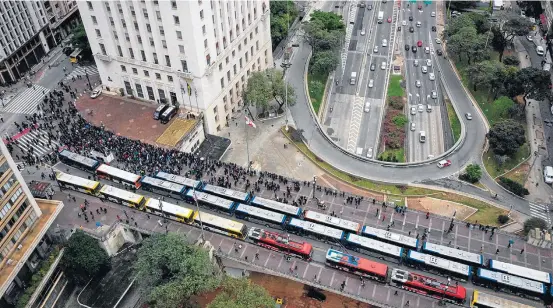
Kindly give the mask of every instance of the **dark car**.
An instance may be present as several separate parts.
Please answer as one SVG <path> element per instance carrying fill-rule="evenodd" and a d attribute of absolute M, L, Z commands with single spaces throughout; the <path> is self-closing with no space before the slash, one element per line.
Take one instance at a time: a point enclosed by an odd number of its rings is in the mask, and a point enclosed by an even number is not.
<path fill-rule="evenodd" d="M 413 16 L 409 16 L 409 21 L 413 21 Z"/>
<path fill-rule="evenodd" d="M 397 31 L 401 31 L 401 26 L 398 26 L 397 29 Z"/>
<path fill-rule="evenodd" d="M 416 53 L 417 51 L 417 47 L 416 46 L 412 46 L 412 48 L 411 48 L 413 53 Z"/>
<path fill-rule="evenodd" d="M 436 32 L 436 26 L 432 26 L 432 31 L 435 32 Z"/>
<path fill-rule="evenodd" d="M 375 71 L 376 67 L 376 64 L 374 63 L 373 62 L 370 66 L 370 70 L 373 71 Z"/>
<path fill-rule="evenodd" d="M 412 34 L 414 31 L 414 27 L 411 26 L 409 29 L 409 30 Z"/>
<path fill-rule="evenodd" d="M 409 51 L 410 47 L 408 44 L 405 44 L 405 50 L 408 51 Z"/>
<path fill-rule="evenodd" d="M 441 49 L 437 49 L 439 50 L 436 50 L 437 55 L 441 56 L 443 53 Z"/>

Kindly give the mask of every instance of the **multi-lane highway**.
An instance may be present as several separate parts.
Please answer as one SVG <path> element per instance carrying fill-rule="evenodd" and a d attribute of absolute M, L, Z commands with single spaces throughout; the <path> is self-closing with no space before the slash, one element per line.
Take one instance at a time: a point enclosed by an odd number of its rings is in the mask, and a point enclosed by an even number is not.
<path fill-rule="evenodd" d="M 406 82 L 406 89 L 408 101 L 408 107 L 406 113 L 409 119 L 409 127 L 407 133 L 407 162 L 413 162 L 422 161 L 439 155 L 445 151 L 442 117 L 443 112 L 447 112 L 439 86 L 440 78 L 439 66 L 436 62 L 436 50 L 441 48 L 441 42 L 436 40 L 437 35 L 436 28 L 436 8 L 435 4 L 427 6 L 420 4 L 404 4 L 400 12 L 402 28 L 402 34 L 398 42 L 404 57 L 404 75 Z"/>
<path fill-rule="evenodd" d="M 342 65 L 335 74 L 335 81 L 332 85 L 328 102 L 323 114 L 323 124 L 331 138 L 341 146 L 351 152 L 366 156 L 370 148 L 375 156 L 378 143 L 378 138 L 384 103 L 395 38 L 394 28 L 397 22 L 398 8 L 393 1 L 376 1 L 363 4 L 353 2 L 345 11 L 344 18 L 348 26 Z"/>

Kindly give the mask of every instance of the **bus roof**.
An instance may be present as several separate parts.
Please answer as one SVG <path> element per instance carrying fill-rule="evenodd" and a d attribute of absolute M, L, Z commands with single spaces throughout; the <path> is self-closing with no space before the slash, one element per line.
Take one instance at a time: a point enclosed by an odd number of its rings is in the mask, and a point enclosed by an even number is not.
<path fill-rule="evenodd" d="M 478 277 L 488 280 L 497 282 L 497 283 L 508 286 L 512 286 L 521 289 L 541 294 L 545 294 L 545 287 L 543 283 L 503 273 L 491 271 L 483 268 L 479 268 L 477 274 Z"/>
<path fill-rule="evenodd" d="M 515 302 L 510 300 L 486 293 L 475 290 L 472 297 L 471 303 L 471 307 L 473 307 L 473 304 L 479 304 L 485 307 L 494 308 L 535 308 L 537 307 Z"/>
<path fill-rule="evenodd" d="M 140 195 L 121 189 L 112 186 L 106 185 L 105 185 L 101 188 L 100 192 L 105 194 L 111 196 L 127 201 L 138 204 L 144 197 Z"/>
<path fill-rule="evenodd" d="M 379 241 L 371 238 L 363 237 L 353 233 L 348 233 L 346 237 L 346 241 L 360 246 L 367 249 L 379 252 L 386 255 L 392 256 L 397 258 L 401 258 L 403 254 L 403 248 L 395 245 Z"/>
<path fill-rule="evenodd" d="M 129 182 L 135 183 L 139 181 L 141 177 L 135 174 L 104 164 L 103 164 L 96 170 L 98 171 L 109 175 Z"/>
<path fill-rule="evenodd" d="M 194 220 L 201 220 L 202 223 L 204 223 L 217 226 L 237 233 L 241 232 L 244 226 L 242 223 L 218 216 L 206 212 L 194 211 Z"/>
<path fill-rule="evenodd" d="M 281 224 L 285 221 L 286 217 L 285 215 L 267 210 L 260 208 L 243 204 L 239 204 L 235 210 L 235 211 L 244 213 L 252 216 L 270 221 Z"/>
<path fill-rule="evenodd" d="M 304 212 L 305 219 L 315 221 L 323 224 L 330 225 L 334 227 L 357 233 L 360 228 L 360 224 L 356 222 L 350 221 L 336 217 L 330 216 L 310 210 Z"/>
<path fill-rule="evenodd" d="M 98 161 L 78 154 L 70 151 L 66 149 L 65 149 L 58 153 L 58 155 L 59 155 L 67 158 L 73 161 L 81 164 L 90 168 L 93 168 L 100 164 L 99 163 Z"/>
<path fill-rule="evenodd" d="M 341 230 L 329 227 L 315 223 L 298 219 L 296 218 L 292 218 L 289 223 L 289 225 L 320 235 L 330 237 L 334 239 L 341 240 L 345 233 Z"/>
<path fill-rule="evenodd" d="M 387 273 L 388 267 L 387 265 L 372 261 L 366 259 L 351 255 L 332 249 L 328 249 L 326 257 L 327 260 L 338 263 L 345 264 L 345 265 L 360 269 L 366 272 L 372 273 L 382 277 L 386 277 Z"/>
<path fill-rule="evenodd" d="M 158 178 L 180 184 L 190 188 L 197 188 L 200 186 L 201 182 L 197 180 L 194 180 L 189 178 L 160 171 L 155 174 L 155 177 Z"/>
<path fill-rule="evenodd" d="M 414 260 L 420 263 L 422 263 L 441 269 L 451 272 L 457 273 L 469 277 L 471 274 L 471 267 L 467 265 L 445 259 L 429 255 L 412 250 L 409 250 L 408 255 L 408 259 Z"/>
<path fill-rule="evenodd" d="M 365 225 L 362 229 L 362 234 L 372 236 L 380 239 L 389 241 L 408 247 L 417 249 L 418 245 L 418 239 L 395 233 L 380 229 L 375 228 Z"/>
<path fill-rule="evenodd" d="M 76 48 L 70 55 L 70 57 L 76 57 L 83 51 L 79 48 Z"/>
<path fill-rule="evenodd" d="M 232 210 L 234 203 L 232 200 L 225 199 L 223 198 L 202 192 L 195 191 L 195 194 L 198 201 L 204 202 L 209 204 L 215 206 L 222 208 L 228 211 Z M 194 191 L 190 188 L 185 195 L 190 198 L 194 198 Z"/>
<path fill-rule="evenodd" d="M 163 212 L 171 214 L 175 216 L 182 217 L 188 219 L 191 217 L 194 211 L 185 207 L 180 206 L 153 198 L 148 198 L 145 204 L 145 207 L 160 211 L 163 210 Z"/>
<path fill-rule="evenodd" d="M 68 174 L 62 172 L 58 172 L 56 176 L 56 180 L 63 182 L 76 185 L 80 187 L 83 187 L 88 189 L 95 190 L 100 184 L 99 182 L 90 180 L 80 177 Z"/>
<path fill-rule="evenodd" d="M 433 252 L 437 254 L 449 257 L 457 260 L 461 262 L 469 263 L 479 265 L 483 265 L 483 256 L 480 254 L 473 253 L 463 250 L 457 249 L 450 247 L 428 242 L 423 243 L 423 251 Z"/>
<path fill-rule="evenodd" d="M 550 284 L 552 283 L 551 278 L 551 274 L 547 272 L 540 271 L 509 263 L 499 261 L 495 260 L 489 260 L 489 268 L 495 270 L 521 277 L 536 281 L 539 281 L 543 283 Z"/>
<path fill-rule="evenodd" d="M 222 187 L 209 184 L 206 184 L 203 188 L 204 191 L 212 193 L 221 196 L 229 198 L 236 200 L 247 201 L 249 198 L 249 193 L 245 193 L 240 191 L 237 191 L 230 189 Z"/>
<path fill-rule="evenodd" d="M 186 188 L 182 185 L 167 181 L 147 176 L 146 176 L 141 179 L 142 183 L 168 190 L 174 192 L 179 193 L 183 193 Z"/>
<path fill-rule="evenodd" d="M 251 203 L 259 206 L 268 208 L 279 212 L 284 213 L 289 215 L 298 216 L 301 214 L 301 208 L 291 205 L 283 203 L 277 201 L 256 196 L 252 199 Z"/>

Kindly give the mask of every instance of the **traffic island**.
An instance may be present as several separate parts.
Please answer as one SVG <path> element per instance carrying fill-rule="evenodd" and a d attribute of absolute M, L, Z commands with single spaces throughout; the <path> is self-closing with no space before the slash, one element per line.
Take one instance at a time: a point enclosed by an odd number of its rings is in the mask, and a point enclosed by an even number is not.
<path fill-rule="evenodd" d="M 404 78 L 400 75 L 391 75 L 387 93 L 387 100 L 384 119 L 380 138 L 380 153 L 377 157 L 378 160 L 390 162 L 405 162 L 405 151 L 406 129 L 408 122 L 408 120 L 405 114 L 405 105 L 406 103 L 405 92 L 401 84 Z"/>

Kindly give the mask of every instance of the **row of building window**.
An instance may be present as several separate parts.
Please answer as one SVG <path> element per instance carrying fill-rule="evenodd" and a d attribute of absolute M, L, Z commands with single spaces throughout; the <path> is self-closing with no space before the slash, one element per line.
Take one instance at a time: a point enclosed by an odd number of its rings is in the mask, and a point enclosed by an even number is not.
<path fill-rule="evenodd" d="M 31 227 L 38 217 L 34 211 L 31 211 L 28 218 L 24 221 L 20 228 L 16 231 L 8 242 L 3 245 L 4 247 L 0 252 L 0 257 L 2 260 L 7 257 L 9 253 L 20 238 L 24 234 L 27 229 Z M 17 220 L 11 219 L 10 224 L 3 228 L 0 232 L 0 243 L 9 233 L 11 228 L 16 224 Z M 17 214 L 18 219 L 23 213 L 28 206 L 27 202 L 24 202 L 18 210 Z"/>
<path fill-rule="evenodd" d="M 0 221 L 2 221 L 7 214 L 8 214 L 10 210 L 15 204 L 17 200 L 21 195 L 23 192 L 21 187 L 20 187 L 13 193 L 10 199 L 2 208 L 2 210 L 0 210 Z"/>

